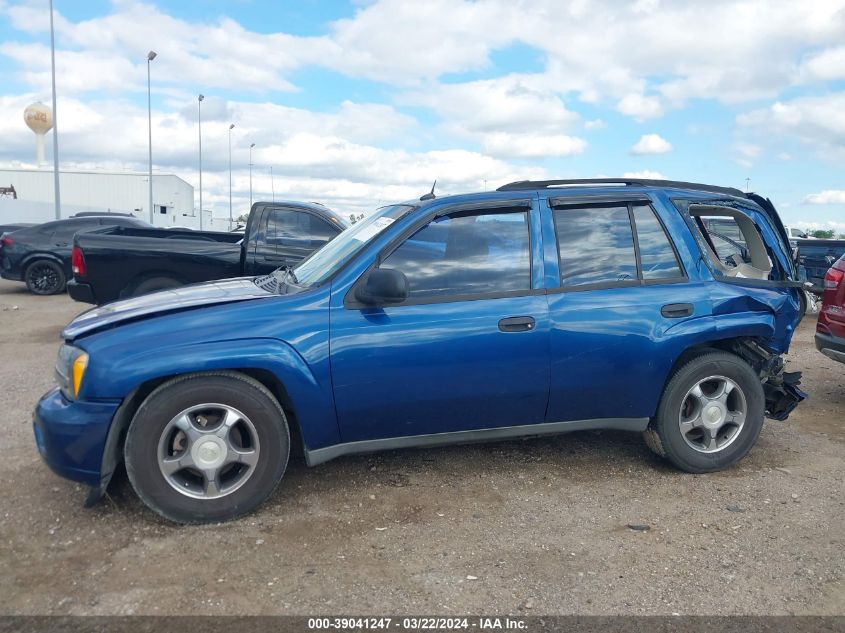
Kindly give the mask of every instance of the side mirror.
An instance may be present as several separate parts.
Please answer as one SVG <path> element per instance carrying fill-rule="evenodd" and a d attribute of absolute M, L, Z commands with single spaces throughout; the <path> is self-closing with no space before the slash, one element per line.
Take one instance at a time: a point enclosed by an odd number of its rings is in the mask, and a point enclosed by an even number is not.
<path fill-rule="evenodd" d="M 372 306 L 403 303 L 409 296 L 409 284 L 407 278 L 401 271 L 387 268 L 376 268 L 370 271 L 363 283 L 359 284 L 355 291 L 355 299 L 361 303 Z"/>

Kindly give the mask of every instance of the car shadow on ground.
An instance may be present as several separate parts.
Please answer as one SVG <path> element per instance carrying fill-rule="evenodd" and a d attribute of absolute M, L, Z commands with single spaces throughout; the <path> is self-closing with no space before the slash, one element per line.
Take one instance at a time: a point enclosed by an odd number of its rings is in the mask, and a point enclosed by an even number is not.
<path fill-rule="evenodd" d="M 429 448 L 414 448 L 342 457 L 313 468 L 307 467 L 301 448 L 293 448 L 283 481 L 270 498 L 250 517 L 259 518 L 265 513 L 276 516 L 308 505 L 308 499 L 316 495 L 326 499 L 329 506 L 338 498 L 347 500 L 373 488 L 441 489 L 446 481 L 451 486 L 463 481 L 469 484 L 504 476 L 507 480 L 552 478 L 560 483 L 600 485 L 638 477 L 690 477 L 652 453 L 645 445 L 639 434 L 616 431 L 581 431 L 557 436 Z M 120 467 L 113 478 L 106 496 L 92 510 L 105 520 L 129 513 L 137 520 L 173 526 L 170 522 L 155 516 L 135 495 L 124 469 Z"/>

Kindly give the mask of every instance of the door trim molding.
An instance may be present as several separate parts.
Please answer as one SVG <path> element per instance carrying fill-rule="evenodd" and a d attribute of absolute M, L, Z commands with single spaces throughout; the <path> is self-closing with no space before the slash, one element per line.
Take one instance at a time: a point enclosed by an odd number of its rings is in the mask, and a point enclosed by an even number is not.
<path fill-rule="evenodd" d="M 414 448 L 485 442 L 520 437 L 535 437 L 587 430 L 619 430 L 637 432 L 646 431 L 650 418 L 604 418 L 535 424 L 462 431 L 349 442 L 311 450 L 304 448 L 307 466 L 315 466 L 344 455 L 358 454 L 406 448 Z"/>

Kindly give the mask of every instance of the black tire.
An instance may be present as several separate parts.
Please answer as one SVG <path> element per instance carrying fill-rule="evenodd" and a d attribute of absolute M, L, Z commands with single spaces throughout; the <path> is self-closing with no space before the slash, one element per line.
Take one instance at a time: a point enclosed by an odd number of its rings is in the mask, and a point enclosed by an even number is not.
<path fill-rule="evenodd" d="M 657 454 L 667 459 L 679 469 L 692 473 L 708 473 L 726 469 L 734 465 L 750 451 L 759 436 L 765 416 L 765 397 L 761 382 L 755 371 L 744 361 L 736 355 L 720 351 L 709 351 L 693 358 L 676 370 L 666 386 L 656 415 L 645 434 L 646 443 Z M 680 427 L 681 408 L 688 393 L 698 382 L 712 376 L 723 376 L 734 382 L 740 389 L 745 400 L 746 414 L 744 423 L 733 440 L 723 448 L 711 453 L 700 452 L 690 446 L 685 440 Z"/>
<path fill-rule="evenodd" d="M 130 291 L 126 293 L 126 297 L 133 297 L 142 295 L 157 291 L 179 287 L 185 285 L 178 280 L 170 277 L 162 277 L 153 277 L 145 279 L 136 285 Z"/>
<path fill-rule="evenodd" d="M 33 262 L 27 266 L 24 277 L 28 290 L 34 294 L 44 296 L 58 294 L 65 291 L 66 285 L 66 275 L 61 265 L 51 260 L 41 259 Z"/>
<path fill-rule="evenodd" d="M 280 481 L 286 469 L 289 455 L 290 439 L 288 426 L 284 412 L 269 390 L 252 378 L 236 372 L 216 372 L 184 375 L 166 382 L 153 391 L 140 406 L 129 427 L 124 448 L 126 470 L 131 484 L 143 502 L 161 516 L 178 523 L 205 523 L 229 520 L 251 512 L 269 497 Z M 225 496 L 209 499 L 192 498 L 174 489 L 162 473 L 159 464 L 159 441 L 168 423 L 181 412 L 193 406 L 206 403 L 217 403 L 233 407 L 246 415 L 255 427 L 260 444 L 260 452 L 254 470 L 242 486 Z"/>
<path fill-rule="evenodd" d="M 799 318 L 796 327 L 802 322 L 804 317 L 805 317 L 809 307 L 808 302 L 809 298 L 804 290 L 799 290 L 798 296 L 799 306 Z"/>

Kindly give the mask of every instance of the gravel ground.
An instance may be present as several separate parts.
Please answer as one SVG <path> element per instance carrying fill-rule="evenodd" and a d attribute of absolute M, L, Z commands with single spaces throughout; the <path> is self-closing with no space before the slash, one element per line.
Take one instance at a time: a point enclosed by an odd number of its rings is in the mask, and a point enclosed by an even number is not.
<path fill-rule="evenodd" d="M 52 474 L 40 461 L 31 435 L 30 413 L 39 396 L 53 385 L 52 370 L 61 327 L 84 307 L 64 296 L 35 298 L 19 284 L 0 281 L 0 383 L 3 392 L 0 509 L 0 614 L 423 614 L 501 613 L 524 614 L 845 614 L 844 500 L 845 367 L 820 355 L 813 347 L 814 318 L 811 314 L 800 327 L 789 358 L 789 369 L 804 371 L 804 388 L 812 395 L 786 423 L 767 422 L 756 448 L 734 470 L 699 477 L 675 471 L 650 453 L 639 436 L 618 432 L 586 432 L 551 438 L 342 458 L 310 470 L 296 458 L 274 496 L 256 514 L 229 524 L 182 528 L 163 522 L 141 505 L 123 476 L 97 508 L 83 509 L 85 489 Z M 633 531 L 627 524 L 648 524 L 649 531 Z"/>

